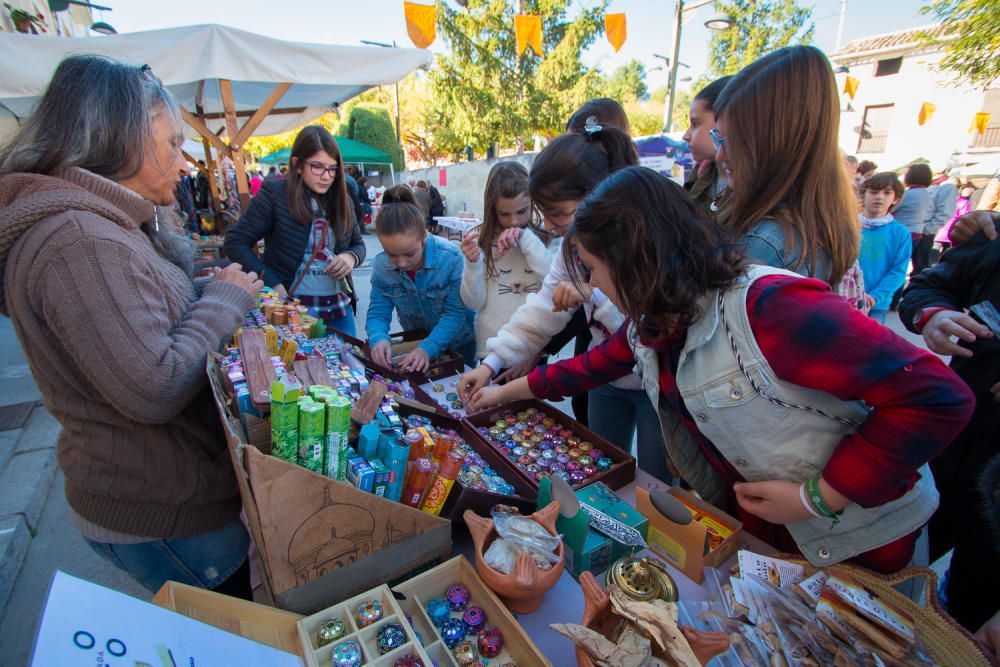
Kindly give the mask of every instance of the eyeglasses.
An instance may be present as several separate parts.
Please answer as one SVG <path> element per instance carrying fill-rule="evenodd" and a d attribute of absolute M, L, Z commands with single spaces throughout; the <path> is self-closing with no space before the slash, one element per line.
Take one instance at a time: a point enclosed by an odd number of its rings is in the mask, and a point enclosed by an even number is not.
<path fill-rule="evenodd" d="M 320 162 L 308 162 L 307 164 L 312 174 L 318 177 L 322 176 L 325 174 L 332 178 L 335 177 L 338 170 L 338 165 L 333 165 L 327 166 Z"/>
<path fill-rule="evenodd" d="M 721 134 L 717 128 L 713 128 L 708 132 L 712 140 L 714 147 L 717 152 L 726 145 L 726 139 Z"/>

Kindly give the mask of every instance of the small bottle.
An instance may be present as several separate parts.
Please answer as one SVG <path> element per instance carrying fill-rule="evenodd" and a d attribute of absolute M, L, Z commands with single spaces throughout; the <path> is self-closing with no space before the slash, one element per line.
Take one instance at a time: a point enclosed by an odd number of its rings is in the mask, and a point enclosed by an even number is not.
<path fill-rule="evenodd" d="M 405 489 L 401 501 L 405 504 L 415 508 L 420 508 L 422 499 L 432 477 L 434 472 L 434 464 L 430 459 L 420 458 L 415 461 L 410 467 Z"/>
<path fill-rule="evenodd" d="M 440 469 L 430 486 L 426 495 L 426 499 L 421 507 L 422 511 L 435 515 L 439 515 L 462 468 L 464 458 L 459 450 L 453 448 L 447 455 L 441 464 Z"/>

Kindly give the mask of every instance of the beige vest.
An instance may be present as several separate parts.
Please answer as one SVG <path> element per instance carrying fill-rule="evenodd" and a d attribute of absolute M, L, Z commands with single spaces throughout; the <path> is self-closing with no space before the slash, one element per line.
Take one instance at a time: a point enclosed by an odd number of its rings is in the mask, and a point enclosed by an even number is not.
<path fill-rule="evenodd" d="M 765 266 L 752 266 L 746 275 L 723 293 L 725 319 L 747 372 L 764 394 L 784 402 L 815 409 L 854 422 L 853 426 L 799 407 L 786 407 L 770 402 L 755 390 L 741 371 L 722 320 L 717 289 L 700 299 L 701 317 L 689 328 L 686 343 L 680 355 L 676 380 L 685 404 L 701 431 L 747 481 L 785 480 L 799 482 L 819 476 L 841 440 L 864 422 L 868 413 L 861 401 L 843 401 L 828 393 L 784 382 L 774 374 L 752 334 L 746 307 L 747 291 L 753 282 L 764 275 L 797 275 Z M 806 559 L 820 566 L 842 561 L 889 543 L 924 526 L 938 505 L 938 495 L 928 465 L 919 468 L 920 480 L 904 496 L 879 507 L 863 508 L 855 503 L 846 508 L 839 523 L 833 528 L 829 519 L 814 519 L 786 525 Z M 706 500 L 721 506 L 728 490 L 720 476 L 703 456 L 693 437 L 673 410 L 661 403 L 657 353 L 639 343 L 633 324 L 629 334 L 644 388 L 658 410 L 670 458 L 686 481 Z"/>

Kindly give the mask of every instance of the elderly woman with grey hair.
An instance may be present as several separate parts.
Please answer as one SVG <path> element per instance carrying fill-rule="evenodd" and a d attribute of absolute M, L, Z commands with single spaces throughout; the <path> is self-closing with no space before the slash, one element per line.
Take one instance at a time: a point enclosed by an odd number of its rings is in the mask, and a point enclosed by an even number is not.
<path fill-rule="evenodd" d="M 100 56 L 70 56 L 59 65 L 36 111 L 0 153 L 0 311 L 11 318 L 47 407 L 63 426 L 56 450 L 74 523 L 91 547 L 153 592 L 169 579 L 249 598 L 248 536 L 238 517 L 240 505 L 235 477 L 204 374 L 205 355 L 218 348 L 253 306 L 262 281 L 235 264 L 223 269 L 197 298 L 179 252 L 159 224 L 155 207 L 173 203 L 175 185 L 188 171 L 179 149 L 183 140 L 178 104 L 148 68 L 126 65 Z"/>

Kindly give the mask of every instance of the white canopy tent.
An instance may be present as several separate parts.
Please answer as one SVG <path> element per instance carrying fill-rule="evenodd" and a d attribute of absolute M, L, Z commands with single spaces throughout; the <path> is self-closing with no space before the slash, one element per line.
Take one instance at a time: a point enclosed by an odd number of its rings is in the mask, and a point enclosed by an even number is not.
<path fill-rule="evenodd" d="M 0 32 L 0 62 L 7 63 L 0 81 L 0 116 L 7 110 L 20 120 L 31 114 L 59 62 L 71 54 L 97 53 L 134 64 L 147 64 L 177 98 L 192 136 L 202 140 L 209 168 L 214 166 L 210 146 L 236 164 L 238 190 L 245 206 L 248 191 L 242 149 L 249 136 L 274 134 L 304 125 L 370 87 L 394 83 L 413 70 L 430 64 L 432 57 L 428 50 L 310 44 L 280 40 L 219 25 L 202 25 L 116 35 L 63 39 Z"/>

